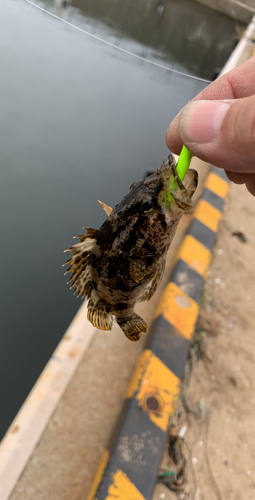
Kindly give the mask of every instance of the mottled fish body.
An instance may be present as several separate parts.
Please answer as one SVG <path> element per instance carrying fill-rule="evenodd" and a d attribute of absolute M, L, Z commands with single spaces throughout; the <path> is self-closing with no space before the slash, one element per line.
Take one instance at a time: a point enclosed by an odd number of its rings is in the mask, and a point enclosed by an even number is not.
<path fill-rule="evenodd" d="M 192 206 L 191 198 L 197 186 L 197 173 L 193 170 L 188 170 L 183 184 L 178 177 L 174 158 L 171 154 L 167 161 L 153 174 L 143 180 L 137 181 L 132 184 L 128 193 L 113 209 L 100 202 L 108 216 L 99 230 L 87 228 L 87 234 L 78 237 L 81 241 L 67 250 L 72 252 L 72 256 L 69 260 L 70 267 L 67 272 L 73 273 L 70 280 L 77 293 L 88 299 L 88 318 L 95 327 L 105 330 L 111 330 L 113 315 L 122 330 L 130 340 L 137 341 L 142 333 L 147 330 L 147 325 L 143 319 L 135 313 L 134 308 L 137 302 L 148 300 L 153 296 L 157 289 L 164 272 L 167 252 L 176 231 L 177 226 L 183 213 L 190 210 Z"/>

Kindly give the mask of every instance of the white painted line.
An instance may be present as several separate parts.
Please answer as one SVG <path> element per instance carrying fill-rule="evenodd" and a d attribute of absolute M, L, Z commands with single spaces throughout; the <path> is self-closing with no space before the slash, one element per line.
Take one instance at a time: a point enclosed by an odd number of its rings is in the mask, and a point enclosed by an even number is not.
<path fill-rule="evenodd" d="M 253 34 L 255 27 L 255 14 L 252 19 L 245 32 L 245 36 L 250 39 L 251 39 L 252 36 L 253 38 Z M 254 10 L 255 12 L 255 9 Z"/>
<path fill-rule="evenodd" d="M 0 447 L 0 500 L 7 500 L 41 436 L 74 373 L 78 366 L 85 351 L 94 335 L 96 330 L 87 319 L 87 307 L 85 301 L 80 308 L 59 344 L 21 408 L 2 441 Z"/>

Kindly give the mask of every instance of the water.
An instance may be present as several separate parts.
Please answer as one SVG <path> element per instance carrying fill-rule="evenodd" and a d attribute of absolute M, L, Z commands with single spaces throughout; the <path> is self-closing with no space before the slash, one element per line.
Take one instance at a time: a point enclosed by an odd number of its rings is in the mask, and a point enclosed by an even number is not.
<path fill-rule="evenodd" d="M 126 192 L 131 182 L 143 176 L 145 171 L 158 167 L 167 152 L 164 137 L 168 124 L 183 105 L 205 87 L 205 83 L 185 78 L 139 60 L 92 38 L 39 10 L 23 0 L 0 0 L 0 54 L 1 68 L 0 91 L 0 166 L 1 172 L 0 195 L 1 264 L 0 437 L 3 435 L 68 326 L 81 303 L 80 299 L 73 298 L 67 286 L 61 265 L 65 260 L 62 251 L 72 243 L 72 235 L 80 234 L 82 226 L 99 227 L 106 218 L 96 199 L 115 205 Z M 235 25 L 233 21 L 187 0 L 165 1 L 163 13 L 160 2 L 143 0 L 135 5 L 128 0 L 118 1 L 75 1 L 64 10 L 59 2 L 44 2 L 38 4 L 78 26 L 143 57 L 193 75 L 210 79 L 215 68 L 223 65 L 235 42 Z"/>

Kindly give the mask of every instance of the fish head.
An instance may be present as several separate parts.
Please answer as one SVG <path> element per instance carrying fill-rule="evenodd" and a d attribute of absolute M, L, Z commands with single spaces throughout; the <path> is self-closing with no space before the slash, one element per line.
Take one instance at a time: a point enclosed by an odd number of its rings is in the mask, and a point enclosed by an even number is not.
<path fill-rule="evenodd" d="M 166 230 L 167 225 L 172 225 L 175 220 L 178 221 L 184 212 L 186 212 L 193 208 L 193 204 L 191 199 L 197 187 L 197 171 L 190 169 L 187 173 L 183 182 L 180 181 L 176 169 L 176 163 L 173 155 L 169 155 L 168 158 L 155 173 L 147 177 L 142 181 L 135 181 L 130 187 L 129 195 L 124 199 L 126 203 L 128 198 L 129 213 L 135 217 L 140 219 L 141 225 L 149 227 L 151 225 L 155 232 L 155 222 Z"/>
<path fill-rule="evenodd" d="M 171 242 L 180 219 L 184 212 L 189 211 L 193 206 L 191 199 L 197 185 L 197 172 L 189 169 L 182 184 L 176 172 L 176 163 L 172 154 L 168 158 L 156 172 L 142 180 L 134 182 L 130 187 L 129 192 L 118 205 L 116 205 L 108 219 L 107 227 L 111 227 L 113 237 L 116 238 L 112 248 L 117 248 L 121 247 L 121 251 L 130 256 L 135 255 L 140 256 L 141 262 L 146 256 L 146 263 L 141 267 L 148 268 L 155 262 L 155 258 L 165 253 Z"/>
<path fill-rule="evenodd" d="M 198 180 L 198 176 L 196 171 L 192 169 L 188 170 L 183 182 L 179 179 L 176 168 L 176 164 L 174 156 L 171 154 L 168 158 L 155 173 L 151 175 L 144 180 L 145 192 L 153 196 L 157 201 L 157 209 L 160 210 L 166 214 L 174 214 L 186 212 L 193 208 L 193 204 L 191 199 L 196 189 Z M 154 206 L 156 203 L 154 200 Z"/>

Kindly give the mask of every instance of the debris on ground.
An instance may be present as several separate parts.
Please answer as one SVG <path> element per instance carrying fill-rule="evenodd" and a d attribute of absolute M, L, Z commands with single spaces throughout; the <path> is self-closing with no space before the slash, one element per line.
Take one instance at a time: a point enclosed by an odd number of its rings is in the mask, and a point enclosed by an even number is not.
<path fill-rule="evenodd" d="M 247 239 L 243 231 L 241 230 L 236 230 L 231 232 L 232 236 L 244 243 L 248 242 L 247 241 Z"/>
<path fill-rule="evenodd" d="M 184 490 L 185 486 L 186 462 L 188 451 L 184 441 L 184 438 L 187 427 L 186 425 L 182 425 L 183 414 L 184 410 L 183 406 L 179 404 L 175 419 L 177 419 L 177 423 L 170 426 L 168 444 L 163 463 L 161 465 L 158 477 L 158 481 L 164 484 L 168 488 L 173 491 L 180 492 Z"/>

